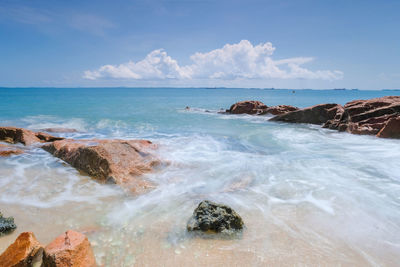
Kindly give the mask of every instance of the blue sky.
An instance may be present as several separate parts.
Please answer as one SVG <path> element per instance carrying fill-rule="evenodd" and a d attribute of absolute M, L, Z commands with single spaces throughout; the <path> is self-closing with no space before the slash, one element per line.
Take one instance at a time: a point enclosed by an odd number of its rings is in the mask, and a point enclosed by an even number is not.
<path fill-rule="evenodd" d="M 291 1 L 248 0 L 244 1 L 193 0 L 161 1 L 144 0 L 138 1 L 119 0 L 113 1 L 80 1 L 0 0 L 0 86 L 50 86 L 61 87 L 84 86 L 211 86 L 279 88 L 354 88 L 365 89 L 400 88 L 400 1 L 301 0 Z"/>

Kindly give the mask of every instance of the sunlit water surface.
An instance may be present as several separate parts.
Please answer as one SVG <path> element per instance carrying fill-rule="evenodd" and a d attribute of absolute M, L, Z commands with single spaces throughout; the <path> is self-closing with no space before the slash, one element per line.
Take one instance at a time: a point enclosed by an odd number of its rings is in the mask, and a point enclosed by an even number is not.
<path fill-rule="evenodd" d="M 99 184 L 38 147 L 20 147 L 27 151 L 23 154 L 0 159 L 0 211 L 5 215 L 14 217 L 18 228 L 14 233 L 0 238 L 0 253 L 13 242 L 20 232 L 32 231 L 44 245 L 69 228 L 82 231 L 90 238 L 99 265 L 110 266 L 240 266 L 291 265 L 396 266 L 400 261 L 400 141 L 340 133 L 309 125 L 293 125 L 269 122 L 266 116 L 230 115 L 217 114 L 218 108 L 227 108 L 237 100 L 258 99 L 269 105 L 290 104 L 302 107 L 325 102 L 343 103 L 355 99 L 397 94 L 400 92 L 322 91 L 284 91 L 232 89 L 214 90 L 202 89 L 0 89 L 0 124 L 26 127 L 34 130 L 50 127 L 76 128 L 79 132 L 62 135 L 73 138 L 146 138 L 159 145 L 158 156 L 170 163 L 167 167 L 145 176 L 159 186 L 146 195 L 132 196 L 116 186 Z M 241 238 L 230 240 L 194 237 L 187 234 L 186 223 L 198 203 L 205 199 L 228 204 L 243 217 L 246 227 Z"/>

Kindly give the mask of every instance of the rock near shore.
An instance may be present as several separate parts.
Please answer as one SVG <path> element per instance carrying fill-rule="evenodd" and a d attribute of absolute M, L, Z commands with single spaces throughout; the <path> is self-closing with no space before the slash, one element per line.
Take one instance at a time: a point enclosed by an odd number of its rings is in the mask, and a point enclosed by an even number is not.
<path fill-rule="evenodd" d="M 297 110 L 298 108 L 292 106 L 286 105 L 271 106 L 269 107 L 263 103 L 259 101 L 242 101 L 240 102 L 233 104 L 227 112 L 231 114 L 241 114 L 260 115 L 269 114 L 276 115 L 283 114 L 288 112 Z"/>
<path fill-rule="evenodd" d="M 31 145 L 35 143 L 42 142 L 51 142 L 64 139 L 65 138 L 57 137 L 53 136 L 46 133 L 40 132 L 34 132 L 26 129 L 13 127 L 0 127 L 0 141 L 2 141 L 7 142 L 12 144 L 21 143 L 25 145 Z"/>
<path fill-rule="evenodd" d="M 140 177 L 144 174 L 152 171 L 161 163 L 153 153 L 156 146 L 149 141 L 145 140 L 77 140 L 67 139 L 47 144 L 41 147 L 45 150 L 68 163 L 77 169 L 100 181 L 108 183 L 116 183 L 136 193 L 143 193 L 154 187 L 154 184 Z"/>
<path fill-rule="evenodd" d="M 45 247 L 43 258 L 43 267 L 70 267 L 74 266 L 78 267 L 95 267 L 96 263 L 95 259 L 90 243 L 85 235 L 74 231 L 70 230 L 59 236 L 53 241 Z"/>
<path fill-rule="evenodd" d="M 366 100 L 357 100 L 346 103 L 343 109 L 335 118 L 326 122 L 323 127 L 326 128 L 349 132 L 354 134 L 377 135 L 378 137 L 395 138 L 399 138 L 400 132 L 400 128 L 398 125 L 398 120 L 400 117 L 400 96 L 389 96 L 385 97 L 377 98 Z M 382 130 L 382 134 L 378 134 L 381 132 Z"/>
<path fill-rule="evenodd" d="M 44 248 L 38 241 L 32 232 L 24 232 L 20 234 L 13 244 L 10 245 L 0 256 L 0 267 L 96 267 L 96 262 L 90 243 L 85 235 L 71 230 L 68 230 L 54 240 Z"/>
<path fill-rule="evenodd" d="M 189 220 L 187 226 L 187 231 L 200 231 L 205 232 L 209 231 L 211 232 L 218 233 L 231 234 L 238 230 L 242 230 L 244 225 L 242 218 L 231 208 L 225 205 L 219 204 L 206 200 L 202 201 L 194 211 L 193 216 Z"/>
<path fill-rule="evenodd" d="M 336 115 L 342 108 L 339 104 L 321 104 L 310 107 L 294 111 L 288 112 L 284 114 L 276 116 L 270 119 L 272 121 L 278 121 L 294 123 L 303 123 L 318 124 L 322 124 L 329 120 L 333 119 Z"/>
<path fill-rule="evenodd" d="M 43 247 L 37 240 L 35 236 L 32 232 L 22 232 L 18 237 L 13 244 L 10 245 L 0 256 L 0 267 L 24 267 L 41 266 L 40 264 L 42 259 Z"/>
<path fill-rule="evenodd" d="M 0 213 L 0 236 L 6 234 L 7 234 L 15 230 L 17 227 L 14 222 L 14 218 L 12 217 L 7 217 L 9 218 L 3 217 L 3 216 L 1 212 Z"/>
<path fill-rule="evenodd" d="M 322 104 L 290 112 L 273 117 L 270 121 L 280 121 L 294 123 L 302 123 L 321 124 L 325 128 L 348 132 L 353 134 L 370 135 L 375 135 L 384 138 L 400 138 L 400 96 L 387 96 L 385 97 L 377 98 L 366 100 L 357 100 L 349 102 L 343 106 L 336 104 Z"/>

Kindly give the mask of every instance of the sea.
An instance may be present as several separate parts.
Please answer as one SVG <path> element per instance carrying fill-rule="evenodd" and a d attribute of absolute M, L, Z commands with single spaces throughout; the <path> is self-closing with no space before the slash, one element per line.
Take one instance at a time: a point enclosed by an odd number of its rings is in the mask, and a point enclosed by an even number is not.
<path fill-rule="evenodd" d="M 400 95 L 400 91 L 324 90 L 287 90 L 223 88 L 0 88 L 0 126 L 14 126 L 37 130 L 54 127 L 73 128 L 78 132 L 54 134 L 75 139 L 147 139 L 158 145 L 157 156 L 170 164 L 144 177 L 157 184 L 155 189 L 143 195 L 134 195 L 115 185 L 101 184 L 44 151 L 37 145 L 29 147 L 17 146 L 25 150 L 23 154 L 0 158 L 0 211 L 6 217 L 13 216 L 18 227 L 12 234 L 0 237 L 0 253 L 6 249 L 21 232 L 32 231 L 41 243 L 46 244 L 67 230 L 72 229 L 85 233 L 90 240 L 99 266 L 399 266 L 400 260 L 400 140 L 353 135 L 306 124 L 290 124 L 267 121 L 272 116 L 230 115 L 218 113 L 238 101 L 259 100 L 269 106 L 282 104 L 304 107 L 322 103 L 344 103 L 357 99 L 367 99 L 389 95 Z M 245 228 L 240 236 L 233 238 L 220 238 L 191 235 L 187 233 L 186 224 L 199 202 L 206 199 L 231 206 L 244 220 Z"/>

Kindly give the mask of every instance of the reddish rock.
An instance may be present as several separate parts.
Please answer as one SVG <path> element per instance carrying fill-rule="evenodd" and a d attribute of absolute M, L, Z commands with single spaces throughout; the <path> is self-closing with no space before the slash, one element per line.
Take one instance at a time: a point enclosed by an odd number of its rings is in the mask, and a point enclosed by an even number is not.
<path fill-rule="evenodd" d="M 69 128 L 44 128 L 46 129 L 42 129 L 42 131 L 54 133 L 70 133 L 79 132 L 75 129 Z"/>
<path fill-rule="evenodd" d="M 314 106 L 310 107 L 289 112 L 285 113 L 281 115 L 278 115 L 270 119 L 272 121 L 279 121 L 295 123 L 300 123 L 321 124 L 325 123 L 329 120 L 334 119 L 338 111 L 342 109 L 341 105 L 335 104 L 321 104 Z"/>
<path fill-rule="evenodd" d="M 229 113 L 234 114 L 261 114 L 265 111 L 264 110 L 268 108 L 266 105 L 259 101 L 242 101 L 234 104 L 230 107 L 229 112 Z"/>
<path fill-rule="evenodd" d="M 77 140 L 67 139 L 65 140 L 57 141 L 42 146 L 42 148 L 57 157 L 65 161 L 77 169 L 84 172 L 94 178 L 107 183 L 116 183 L 125 187 L 136 193 L 142 193 L 155 186 L 150 182 L 140 177 L 142 174 L 153 171 L 160 162 L 152 153 L 157 146 L 146 140 Z"/>
<path fill-rule="evenodd" d="M 366 100 L 357 100 L 347 103 L 342 111 L 337 113 L 337 116 L 333 119 L 325 123 L 323 127 L 356 134 L 360 134 L 377 135 L 378 137 L 391 136 L 394 138 L 400 138 L 397 137 L 400 133 L 396 127 L 396 120 L 392 120 L 400 117 L 400 96 L 388 96 L 386 97 L 377 98 Z M 378 134 L 387 124 L 388 126 L 386 133 Z M 392 121 L 389 126 L 389 121 Z"/>
<path fill-rule="evenodd" d="M 298 108 L 293 106 L 287 105 L 277 105 L 279 106 L 275 106 L 269 107 L 263 112 L 267 114 L 278 115 L 285 114 L 285 113 L 298 110 Z"/>
<path fill-rule="evenodd" d="M 95 267 L 96 264 L 93 252 L 90 243 L 85 235 L 71 230 L 69 230 L 63 234 L 58 237 L 48 245 L 45 248 L 43 256 L 43 267 Z"/>
<path fill-rule="evenodd" d="M 31 145 L 38 142 L 49 142 L 57 140 L 61 140 L 65 138 L 51 136 L 51 135 L 43 133 L 36 133 L 32 131 L 26 129 L 13 127 L 0 127 L 0 141 L 2 141 L 14 144 L 19 143 L 21 143 L 25 145 Z"/>
<path fill-rule="evenodd" d="M 4 157 L 12 155 L 22 154 L 24 151 L 20 149 L 19 149 L 9 146 L 1 144 L 0 145 L 0 156 Z"/>
<path fill-rule="evenodd" d="M 20 234 L 13 244 L 10 245 L 0 256 L 0 267 L 30 267 L 38 264 L 39 267 L 42 259 L 43 249 L 42 245 L 38 242 L 36 238 L 32 232 L 25 232 Z"/>
<path fill-rule="evenodd" d="M 393 118 L 389 119 L 382 129 L 381 129 L 377 135 L 378 137 L 385 138 L 400 138 L 400 116 L 396 117 L 398 118 Z"/>

